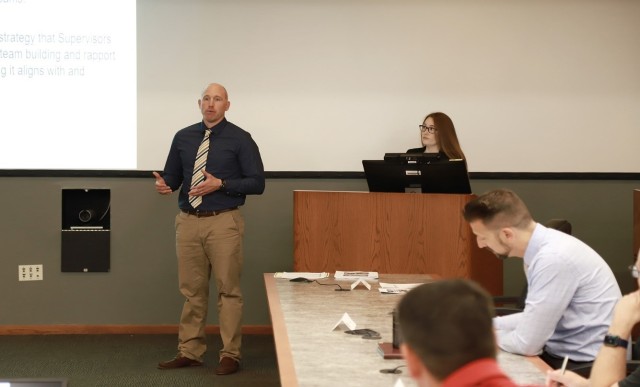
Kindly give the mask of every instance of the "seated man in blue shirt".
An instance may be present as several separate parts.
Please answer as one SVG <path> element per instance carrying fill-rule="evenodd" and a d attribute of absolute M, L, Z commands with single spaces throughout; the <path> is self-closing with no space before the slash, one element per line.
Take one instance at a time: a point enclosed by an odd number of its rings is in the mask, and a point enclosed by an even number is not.
<path fill-rule="evenodd" d="M 569 367 L 594 360 L 606 334 L 612 317 L 613 309 L 621 293 L 613 273 L 605 261 L 592 249 L 584 243 L 568 234 L 546 227 L 534 221 L 523 201 L 513 191 L 501 189 L 486 193 L 466 204 L 463 214 L 477 238 L 478 247 L 491 249 L 499 258 L 516 257 L 523 259 L 528 287 L 528 291 L 523 312 L 501 317 L 494 317 L 494 323 L 499 347 L 505 351 L 529 356 L 538 355 L 554 368 L 559 368 L 565 355 L 569 357 Z"/>
<path fill-rule="evenodd" d="M 627 356 L 628 338 L 632 336 L 632 330 L 640 321 L 640 289 L 622 297 L 615 309 L 613 319 L 606 338 L 594 363 L 588 380 L 577 374 L 569 371 L 556 370 L 548 374 L 547 386 L 586 387 L 595 386 L 636 387 L 640 386 L 640 368 L 636 368 L 627 376 Z M 640 287 L 640 251 L 637 255 L 635 264 L 628 268 Z"/>

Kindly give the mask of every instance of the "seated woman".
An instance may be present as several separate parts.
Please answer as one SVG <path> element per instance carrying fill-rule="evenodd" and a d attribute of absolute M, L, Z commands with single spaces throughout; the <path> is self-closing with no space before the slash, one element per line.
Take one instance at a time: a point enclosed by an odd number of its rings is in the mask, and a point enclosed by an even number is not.
<path fill-rule="evenodd" d="M 419 125 L 423 147 L 419 148 L 410 149 L 405 153 L 435 153 L 440 154 L 438 158 L 447 159 L 466 159 L 459 143 L 453 122 L 446 114 L 439 112 L 435 112 L 426 116 L 422 125 Z"/>

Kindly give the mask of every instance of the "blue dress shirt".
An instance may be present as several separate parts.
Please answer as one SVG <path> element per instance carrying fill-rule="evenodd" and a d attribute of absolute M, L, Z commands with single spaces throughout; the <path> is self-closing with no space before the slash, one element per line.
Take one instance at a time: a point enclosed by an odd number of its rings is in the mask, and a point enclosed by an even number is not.
<path fill-rule="evenodd" d="M 249 133 L 224 119 L 220 123 L 211 128 L 210 143 L 205 170 L 214 176 L 225 181 L 225 188 L 203 196 L 203 201 L 197 210 L 204 211 L 215 211 L 243 205 L 247 194 L 262 194 L 265 188 L 264 169 L 258 147 Z M 174 191 L 180 188 L 179 197 L 179 208 L 186 210 L 193 210 L 188 200 L 194 164 L 197 150 L 204 137 L 206 126 L 201 122 L 179 130 L 174 137 L 164 169 L 163 176 L 167 185 Z"/>
<path fill-rule="evenodd" d="M 508 352 L 526 355 L 539 355 L 543 349 L 552 354 L 561 357 L 568 355 L 571 360 L 580 362 L 593 361 L 596 356 L 606 334 L 612 318 L 614 306 L 621 297 L 621 292 L 612 271 L 604 260 L 592 249 L 584 243 L 571 235 L 537 224 L 525 252 L 524 257 L 528 286 L 525 308 L 522 313 L 493 318 L 496 331 L 499 347 Z"/>

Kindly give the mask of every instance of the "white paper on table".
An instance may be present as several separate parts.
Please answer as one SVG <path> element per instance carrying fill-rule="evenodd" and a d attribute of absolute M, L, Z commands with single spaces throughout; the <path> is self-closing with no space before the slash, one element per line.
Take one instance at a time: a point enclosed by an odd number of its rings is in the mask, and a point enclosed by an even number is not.
<path fill-rule="evenodd" d="M 324 272 L 276 272 L 274 274 L 274 278 L 291 279 L 301 277 L 306 278 L 311 280 L 314 279 L 328 278 L 330 273 Z"/>
<path fill-rule="evenodd" d="M 378 289 L 380 293 L 391 294 L 396 294 L 405 293 L 414 288 L 422 284 L 423 283 L 403 284 L 380 283 Z"/>
<path fill-rule="evenodd" d="M 395 383 L 393 387 L 405 387 L 405 385 L 401 378 L 398 378 Z"/>
<path fill-rule="evenodd" d="M 362 278 L 365 279 L 376 279 L 379 277 L 378 272 L 360 271 L 336 271 L 333 277 L 337 280 L 353 280 Z"/>
<path fill-rule="evenodd" d="M 356 324 L 349 315 L 345 312 L 342 316 L 340 320 L 335 324 L 331 331 L 340 330 L 353 330 L 356 328 Z"/>
<path fill-rule="evenodd" d="M 393 386 L 394 387 L 405 387 L 405 385 L 403 381 L 401 380 L 403 379 L 398 378 Z"/>
<path fill-rule="evenodd" d="M 351 290 L 353 290 L 358 287 L 364 287 L 368 290 L 372 289 L 371 288 L 371 285 L 366 281 L 363 279 L 361 278 L 351 284 Z"/>

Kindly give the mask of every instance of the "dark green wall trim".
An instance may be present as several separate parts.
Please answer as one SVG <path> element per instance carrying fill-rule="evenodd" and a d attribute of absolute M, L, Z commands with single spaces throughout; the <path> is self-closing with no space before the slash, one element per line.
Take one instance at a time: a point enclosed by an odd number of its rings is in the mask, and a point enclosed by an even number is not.
<path fill-rule="evenodd" d="M 640 180 L 640 173 L 601 173 L 589 172 L 585 173 L 565 172 L 560 173 L 556 172 L 470 172 L 469 174 L 471 179 L 480 180 Z M 267 178 L 277 179 L 278 178 L 300 178 L 311 179 L 315 178 L 326 179 L 364 179 L 364 172 L 273 172 L 266 172 Z"/>
<path fill-rule="evenodd" d="M 147 177 L 153 179 L 152 171 L 104 170 L 0 170 L 0 177 L 74 177 L 91 178 L 98 177 L 121 178 L 125 177 L 142 178 Z"/>
<path fill-rule="evenodd" d="M 576 172 L 470 172 L 470 178 L 480 180 L 617 180 L 621 181 L 640 180 L 640 173 L 624 173 Z M 118 178 L 153 178 L 152 171 L 124 170 L 0 170 L 0 177 L 72 177 L 93 178 L 97 177 Z M 270 179 L 364 179 L 364 172 L 316 171 L 266 171 L 266 177 Z"/>
<path fill-rule="evenodd" d="M 272 179 L 294 179 L 298 178 L 307 179 L 365 179 L 364 172 L 340 172 L 336 171 L 332 172 L 331 171 L 323 172 L 319 171 L 315 172 L 301 171 L 266 171 L 266 177 Z"/>
<path fill-rule="evenodd" d="M 470 172 L 470 178 L 480 180 L 484 179 L 507 180 L 618 180 L 622 181 L 635 180 L 640 180 L 640 173 L 617 173 L 579 172 L 581 173 L 573 172 Z"/>

